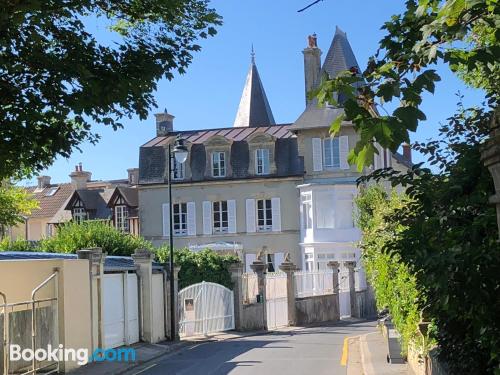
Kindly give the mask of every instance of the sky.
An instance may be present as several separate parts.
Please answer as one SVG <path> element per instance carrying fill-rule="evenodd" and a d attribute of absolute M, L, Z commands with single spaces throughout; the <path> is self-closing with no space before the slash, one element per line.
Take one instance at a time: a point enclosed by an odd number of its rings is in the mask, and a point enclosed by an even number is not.
<path fill-rule="evenodd" d="M 126 178 L 128 168 L 138 167 L 139 147 L 155 136 L 155 114 L 165 108 L 175 116 L 174 130 L 230 127 L 233 123 L 249 66 L 252 43 L 256 54 L 256 62 L 276 123 L 293 123 L 305 108 L 302 50 L 307 46 L 307 36 L 316 32 L 319 45 L 325 58 L 337 25 L 345 31 L 360 66 L 364 69 L 368 58 L 376 52 L 378 41 L 385 35 L 380 28 L 391 16 L 403 10 L 403 3 L 389 0 L 325 0 L 301 13 L 296 12 L 312 0 L 212 0 L 211 4 L 223 18 L 224 24 L 218 28 L 218 34 L 213 38 L 201 41 L 202 50 L 194 55 L 194 60 L 184 75 L 175 74 L 174 81 L 161 80 L 154 95 L 158 105 L 158 109 L 152 109 L 147 120 L 141 122 L 136 118 L 124 121 L 125 128 L 117 131 L 101 126 L 94 126 L 93 130 L 102 136 L 98 145 L 81 144 L 82 153 L 75 151 L 69 159 L 58 158 L 51 167 L 40 174 L 52 176 L 52 183 L 69 182 L 69 174 L 80 161 L 83 165 L 83 169 L 92 172 L 92 179 L 99 180 Z M 411 136 L 412 141 L 421 141 L 436 136 L 439 123 L 444 121 L 455 111 L 457 100 L 456 94 L 459 90 L 465 97 L 465 105 L 480 104 L 482 96 L 480 91 L 467 88 L 444 66 L 438 66 L 437 70 L 443 80 L 437 84 L 435 95 L 425 95 L 422 108 L 428 117 Z M 103 24 L 97 21 L 91 25 L 100 40 L 109 37 Z M 423 161 L 419 155 L 414 155 L 414 162 Z M 35 178 L 22 184 L 34 184 Z"/>

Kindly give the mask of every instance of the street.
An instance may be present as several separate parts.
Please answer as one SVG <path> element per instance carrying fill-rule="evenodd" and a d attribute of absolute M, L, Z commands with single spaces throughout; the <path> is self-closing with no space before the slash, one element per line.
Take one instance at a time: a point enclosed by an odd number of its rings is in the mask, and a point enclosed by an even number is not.
<path fill-rule="evenodd" d="M 130 372 L 130 374 L 153 375 L 158 374 L 187 374 L 191 375 L 202 374 L 247 374 L 272 375 L 285 374 L 289 375 L 298 374 L 346 374 L 347 346 L 345 342 L 346 337 L 352 337 L 376 331 L 375 322 L 367 322 L 351 323 L 343 322 L 339 324 L 319 327 L 301 328 L 294 330 L 244 337 L 230 340 L 197 344 L 144 365 L 143 367 Z"/>

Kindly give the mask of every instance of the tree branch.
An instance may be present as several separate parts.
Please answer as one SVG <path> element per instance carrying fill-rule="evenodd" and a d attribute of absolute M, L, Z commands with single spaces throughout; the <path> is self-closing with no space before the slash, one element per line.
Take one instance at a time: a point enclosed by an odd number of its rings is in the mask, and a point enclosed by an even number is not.
<path fill-rule="evenodd" d="M 323 0 L 315 0 L 315 1 L 311 3 L 305 7 L 297 11 L 298 12 L 302 12 L 313 6 L 322 1 L 325 1 Z"/>

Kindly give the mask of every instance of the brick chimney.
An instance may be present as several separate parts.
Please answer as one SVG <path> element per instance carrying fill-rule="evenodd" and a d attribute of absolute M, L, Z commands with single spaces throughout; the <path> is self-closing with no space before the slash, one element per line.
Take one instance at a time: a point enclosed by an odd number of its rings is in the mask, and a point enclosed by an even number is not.
<path fill-rule="evenodd" d="M 322 52 L 317 46 L 317 38 L 316 34 L 308 35 L 308 47 L 303 50 L 304 58 L 304 69 L 305 85 L 306 105 L 310 104 L 310 100 L 308 100 L 308 93 L 317 87 L 320 82 L 321 62 L 321 56 Z"/>
<path fill-rule="evenodd" d="M 173 131 L 173 121 L 175 117 L 167 112 L 167 108 L 163 112 L 155 114 L 156 120 L 156 132 L 157 136 L 164 136 Z"/>
<path fill-rule="evenodd" d="M 38 189 L 43 189 L 48 186 L 49 186 L 51 181 L 51 177 L 49 176 L 39 176 L 37 177 L 38 183 Z"/>
<path fill-rule="evenodd" d="M 127 169 L 128 175 L 128 184 L 131 185 L 136 185 L 138 184 L 139 176 L 139 168 L 129 168 L 131 169 Z"/>
<path fill-rule="evenodd" d="M 402 147 L 403 151 L 403 156 L 407 161 L 412 162 L 412 157 L 411 146 L 407 143 L 403 143 Z"/>
<path fill-rule="evenodd" d="M 87 186 L 87 181 L 88 183 L 91 179 L 91 172 L 85 171 L 83 171 L 82 164 L 83 163 L 79 163 L 79 164 L 75 166 L 75 170 L 69 175 L 74 189 L 78 190 L 85 189 Z"/>

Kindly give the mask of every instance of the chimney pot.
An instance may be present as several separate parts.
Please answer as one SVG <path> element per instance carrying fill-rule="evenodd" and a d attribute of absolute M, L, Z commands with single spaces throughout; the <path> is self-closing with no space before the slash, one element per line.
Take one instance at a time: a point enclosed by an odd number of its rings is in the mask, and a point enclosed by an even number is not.
<path fill-rule="evenodd" d="M 408 143 L 404 143 L 402 146 L 403 150 L 403 156 L 407 161 L 412 162 L 412 154 L 411 147 Z"/>
<path fill-rule="evenodd" d="M 74 189 L 78 190 L 87 188 L 87 184 L 91 179 L 91 172 L 85 171 L 84 172 L 81 163 L 79 163 L 76 167 L 74 172 L 73 172 L 69 175 Z"/>

